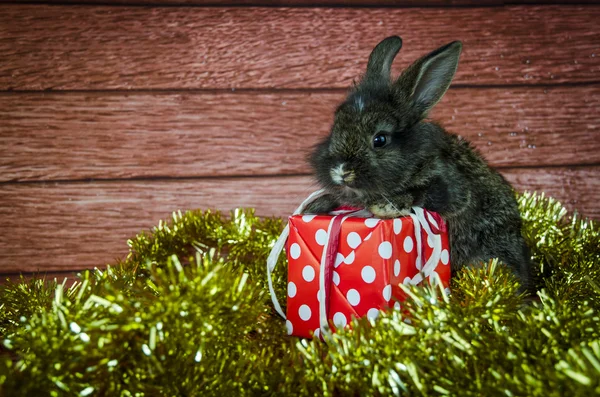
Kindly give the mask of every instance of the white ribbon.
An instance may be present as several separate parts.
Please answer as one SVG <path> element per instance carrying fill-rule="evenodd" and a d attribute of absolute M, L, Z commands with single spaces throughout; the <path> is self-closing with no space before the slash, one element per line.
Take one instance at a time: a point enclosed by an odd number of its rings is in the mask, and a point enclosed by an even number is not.
<path fill-rule="evenodd" d="M 409 214 L 413 220 L 417 252 L 417 261 L 416 266 L 419 271 L 411 280 L 411 284 L 415 285 L 423 281 L 423 279 L 431 276 L 438 264 L 441 258 L 442 244 L 441 234 L 434 234 L 431 229 L 429 223 L 425 217 L 425 213 L 422 207 L 412 207 L 414 214 Z M 421 244 L 425 244 L 425 242 L 421 242 L 421 228 L 424 229 L 428 239 L 431 239 L 433 246 L 433 251 L 426 263 L 422 266 L 421 249 Z M 440 280 L 436 278 L 436 283 Z"/>
<path fill-rule="evenodd" d="M 424 210 L 419 207 L 412 207 L 413 213 L 409 214 L 413 220 L 417 253 L 417 268 L 420 272 L 412 278 L 411 283 L 416 285 L 425 278 L 429 277 L 433 274 L 435 269 L 441 258 L 442 245 L 441 235 L 433 233 L 425 216 Z M 277 298 L 273 287 L 272 274 L 289 235 L 289 225 L 286 225 L 281 234 L 275 243 L 267 259 L 267 271 L 269 292 L 275 309 L 281 317 L 286 318 Z M 327 298 L 322 291 L 326 291 L 324 276 L 329 238 L 324 247 L 320 263 L 320 271 L 319 276 L 320 286 L 319 293 L 320 303 L 319 308 L 320 327 L 323 332 L 329 328 L 327 316 L 327 308 L 326 306 Z M 428 237 L 433 241 L 433 252 L 424 265 L 422 265 L 421 248 L 423 242 L 421 240 L 421 228 L 423 228 Z M 330 221 L 327 234 L 329 237 L 334 220 L 338 216 L 345 215 L 341 222 L 343 223 L 347 217 L 362 215 L 371 216 L 372 214 L 361 211 L 336 211 L 334 218 Z M 297 215 L 302 213 L 307 205 L 319 197 L 325 194 L 325 190 L 321 189 L 314 192 L 306 199 L 301 204 L 294 212 L 293 215 Z"/>
<path fill-rule="evenodd" d="M 285 319 L 287 319 L 278 301 L 273 287 L 272 274 L 276 266 L 279 257 L 284 247 L 289 234 L 289 225 L 286 225 L 281 234 L 275 243 L 267 259 L 267 265 L 268 285 L 271 298 L 276 311 Z M 298 208 L 294 211 L 293 216 L 302 213 L 307 205 L 325 193 L 325 189 L 321 189 L 314 192 L 306 199 L 302 202 Z"/>

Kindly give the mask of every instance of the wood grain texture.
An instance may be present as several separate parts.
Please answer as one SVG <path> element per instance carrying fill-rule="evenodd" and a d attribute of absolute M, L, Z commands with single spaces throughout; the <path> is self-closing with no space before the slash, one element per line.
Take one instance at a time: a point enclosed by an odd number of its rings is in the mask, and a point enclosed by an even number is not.
<path fill-rule="evenodd" d="M 65 286 L 70 287 L 78 278 L 78 271 L 52 272 L 47 272 L 43 271 L 39 272 L 27 273 L 23 272 L 7 274 L 0 274 L 0 286 L 6 285 L 10 283 L 21 283 L 21 275 L 27 281 L 34 279 L 42 279 L 48 282 L 55 281 L 62 284 L 66 278 Z"/>
<path fill-rule="evenodd" d="M 0 272 L 13 273 L 18 271 L 63 270 L 106 265 L 127 253 L 126 241 L 143 229 L 150 229 L 161 219 L 169 219 L 172 211 L 199 208 L 217 208 L 227 211 L 240 206 L 255 207 L 258 214 L 282 216 L 292 212 L 299 202 L 311 192 L 311 185 L 307 178 L 269 178 L 241 179 L 115 182 L 0 185 L 0 217 L 5 225 L 0 234 Z"/>
<path fill-rule="evenodd" d="M 600 4 L 600 0 L 514 0 L 510 1 L 496 0 L 321 0 L 317 1 L 313 0 L 44 0 L 43 2 L 49 4 L 63 4 L 67 3 L 80 4 L 154 5 L 188 5 L 211 6 L 305 6 L 317 7 L 328 6 L 357 6 L 372 7 L 383 6 L 406 7 L 443 7 L 466 6 L 493 6 L 527 4 Z M 41 0 L 10 0 L 11 3 L 39 3 Z"/>
<path fill-rule="evenodd" d="M 600 221 L 600 165 L 591 167 L 565 167 L 530 169 L 506 169 L 501 172 L 510 183 L 519 191 L 529 191 L 544 192 L 547 197 L 553 197 L 561 202 L 569 211 L 577 211 L 580 215 Z"/>
<path fill-rule="evenodd" d="M 393 34 L 403 35 L 404 47 L 395 65 L 396 72 L 419 57 L 452 40 L 461 39 L 465 46 L 455 82 L 468 85 L 565 83 L 597 81 L 600 69 L 599 6 L 525 6 L 481 8 L 415 8 L 397 9 L 375 8 L 176 8 L 85 6 L 56 6 L 9 4 L 0 7 L 0 90 L 170 89 L 295 88 L 319 88 L 346 87 L 362 72 L 371 49 L 380 39 Z"/>
<path fill-rule="evenodd" d="M 254 93 L 185 93 L 124 94 L 116 93 L 85 93 L 0 95 L 0 181 L 138 178 L 172 176 L 178 177 L 295 174 L 310 172 L 305 159 L 312 146 L 328 132 L 335 106 L 343 98 L 344 93 L 275 92 L 270 94 Z M 469 89 L 450 90 L 431 116 L 440 121 L 450 130 L 472 141 L 493 165 L 500 167 L 587 164 L 600 164 L 600 92 L 600 85 L 584 87 Z"/>
<path fill-rule="evenodd" d="M 0 218 L 4 222 L 0 235 L 0 273 L 11 273 L 37 271 L 61 271 L 103 266 L 127 255 L 126 241 L 140 231 L 155 226 L 159 219 L 169 219 L 172 211 L 199 208 L 214 208 L 227 211 L 236 207 L 254 207 L 261 216 L 286 216 L 316 187 L 309 177 L 261 178 L 147 181 L 76 183 L 20 184 L 0 185 Z M 502 172 L 520 190 L 539 189 L 564 202 L 570 208 L 578 208 L 582 214 L 600 219 L 600 181 L 598 177 L 599 167 L 577 167 L 571 168 L 531 169 L 507 169 Z"/>

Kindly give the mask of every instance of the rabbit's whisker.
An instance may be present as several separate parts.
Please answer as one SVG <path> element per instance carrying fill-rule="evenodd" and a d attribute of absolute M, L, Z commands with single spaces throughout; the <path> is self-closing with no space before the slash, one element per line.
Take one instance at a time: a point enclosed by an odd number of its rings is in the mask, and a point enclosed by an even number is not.
<path fill-rule="evenodd" d="M 400 213 L 401 211 L 389 200 L 386 196 L 382 194 L 382 196 L 392 207 L 395 210 Z"/>

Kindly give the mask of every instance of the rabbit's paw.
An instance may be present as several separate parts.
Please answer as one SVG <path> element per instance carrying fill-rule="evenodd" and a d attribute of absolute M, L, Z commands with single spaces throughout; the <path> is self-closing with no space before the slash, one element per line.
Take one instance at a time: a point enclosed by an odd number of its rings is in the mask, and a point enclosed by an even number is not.
<path fill-rule="evenodd" d="M 410 209 L 399 209 L 391 203 L 385 203 L 381 204 L 376 204 L 369 207 L 369 211 L 379 218 L 395 218 L 403 216 L 407 216 L 410 212 Z"/>

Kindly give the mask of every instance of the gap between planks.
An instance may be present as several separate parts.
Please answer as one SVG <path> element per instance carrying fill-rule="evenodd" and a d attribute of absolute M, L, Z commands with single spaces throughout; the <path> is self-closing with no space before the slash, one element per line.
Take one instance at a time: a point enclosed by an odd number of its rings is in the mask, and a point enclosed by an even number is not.
<path fill-rule="evenodd" d="M 28 185 L 67 184 L 106 183 L 133 182 L 150 182 L 189 181 L 232 180 L 259 179 L 279 178 L 312 177 L 312 173 L 296 173 L 294 174 L 276 174 L 254 175 L 229 175 L 223 176 L 219 175 L 213 176 L 181 176 L 179 177 L 173 176 L 133 177 L 129 178 L 96 178 L 84 179 L 50 180 L 0 181 L 0 186 L 5 185 L 20 185 L 24 186 Z M 600 162 L 594 163 L 585 163 L 563 164 L 539 166 L 535 165 L 513 166 L 499 166 L 493 168 L 501 172 L 505 171 L 535 169 L 562 169 L 567 168 L 571 169 L 595 167 L 600 166 Z"/>
<path fill-rule="evenodd" d="M 600 4 L 600 0 L 519 0 L 514 1 L 491 0 L 374 0 L 326 0 L 322 1 L 302 0 L 275 0 L 271 1 L 249 0 L 45 0 L 8 0 L 3 3 L 6 4 L 70 5 L 122 6 L 155 7 L 188 7 L 192 8 L 203 7 L 242 8 L 254 7 L 277 8 L 283 7 L 292 8 L 401 8 L 484 8 L 523 5 L 537 6 L 544 5 L 591 5 Z"/>
<path fill-rule="evenodd" d="M 3 226 L 0 236 L 0 273 L 10 273 L 40 271 L 55 271 L 105 266 L 125 257 L 128 251 L 126 242 L 142 230 L 150 230 L 161 219 L 170 219 L 173 211 L 196 209 L 213 209 L 227 212 L 235 208 L 255 208 L 257 215 L 264 217 L 284 217 L 290 214 L 302 200 L 318 187 L 311 177 L 291 177 L 180 181 L 176 180 L 164 181 L 97 183 L 76 183 L 33 185 L 0 185 L 0 216 Z M 544 192 L 562 202 L 569 210 L 578 209 L 583 216 L 600 219 L 600 167 L 551 168 L 502 170 L 502 174 L 519 190 Z"/>

